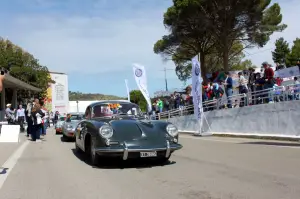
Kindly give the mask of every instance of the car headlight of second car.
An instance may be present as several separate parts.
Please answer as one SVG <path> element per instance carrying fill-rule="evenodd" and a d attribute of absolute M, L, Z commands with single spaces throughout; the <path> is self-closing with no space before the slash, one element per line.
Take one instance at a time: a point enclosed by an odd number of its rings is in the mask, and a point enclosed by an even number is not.
<path fill-rule="evenodd" d="M 103 138 L 108 139 L 112 137 L 113 135 L 113 130 L 111 126 L 107 125 L 103 125 L 101 128 L 100 126 L 99 133 Z"/>
<path fill-rule="evenodd" d="M 172 124 L 168 124 L 166 128 L 166 130 L 170 136 L 174 137 L 178 135 L 178 130 L 176 126 Z"/>

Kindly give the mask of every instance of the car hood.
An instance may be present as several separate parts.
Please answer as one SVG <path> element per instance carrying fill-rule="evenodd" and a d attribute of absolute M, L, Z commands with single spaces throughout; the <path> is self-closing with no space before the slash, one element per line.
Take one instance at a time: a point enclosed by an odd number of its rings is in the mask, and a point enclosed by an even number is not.
<path fill-rule="evenodd" d="M 139 143 L 143 142 L 152 143 L 156 143 L 165 142 L 166 130 L 167 123 L 165 122 L 158 122 L 147 120 L 113 120 L 108 123 L 112 126 L 114 130 L 114 134 L 112 138 L 117 141 L 135 141 Z"/>
<path fill-rule="evenodd" d="M 71 125 L 73 129 L 74 128 L 78 125 L 78 123 L 81 121 L 77 120 L 73 120 L 75 121 L 67 122 L 65 123 L 66 127 L 67 125 Z"/>

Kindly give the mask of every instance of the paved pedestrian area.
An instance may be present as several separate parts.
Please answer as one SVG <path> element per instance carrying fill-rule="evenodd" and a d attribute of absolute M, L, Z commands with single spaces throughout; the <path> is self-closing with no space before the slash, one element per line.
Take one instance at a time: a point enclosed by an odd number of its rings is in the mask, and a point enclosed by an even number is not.
<path fill-rule="evenodd" d="M 157 165 L 146 162 L 132 162 L 121 165 L 118 161 L 102 164 L 97 169 L 89 165 L 84 161 L 84 157 L 73 153 L 74 142 L 63 142 L 60 135 L 55 135 L 53 130 L 48 130 L 48 134 L 42 143 L 29 142 L 23 134 L 22 142 L 18 144 L 6 144 L 0 143 L 0 160 L 2 165 L 6 161 L 8 172 L 0 175 L 0 199 L 122 199 L 232 199 L 298 199 L 300 195 L 300 177 L 299 173 L 300 163 L 300 144 L 298 143 L 230 138 L 202 137 L 195 137 L 183 134 L 179 139 L 184 148 L 172 156 L 169 165 Z"/>

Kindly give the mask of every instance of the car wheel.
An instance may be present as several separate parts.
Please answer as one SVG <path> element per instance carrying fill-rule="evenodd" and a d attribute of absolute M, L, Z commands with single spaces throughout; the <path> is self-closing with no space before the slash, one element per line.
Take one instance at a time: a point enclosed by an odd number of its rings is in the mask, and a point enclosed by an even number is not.
<path fill-rule="evenodd" d="M 90 148 L 89 153 L 90 151 L 89 157 L 90 155 L 90 161 L 93 166 L 95 166 L 99 163 L 100 157 L 96 152 L 95 149 L 95 145 L 93 139 L 91 139 Z"/>

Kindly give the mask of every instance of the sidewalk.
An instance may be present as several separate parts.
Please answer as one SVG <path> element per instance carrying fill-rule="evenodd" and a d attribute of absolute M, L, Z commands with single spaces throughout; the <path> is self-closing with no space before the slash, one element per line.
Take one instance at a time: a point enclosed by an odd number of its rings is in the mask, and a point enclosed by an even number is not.
<path fill-rule="evenodd" d="M 0 171 L 1 173 L 1 168 L 2 166 L 7 160 L 17 149 L 24 141 L 28 140 L 28 138 L 24 135 L 27 133 L 20 133 L 20 142 L 18 143 L 0 143 Z"/>

